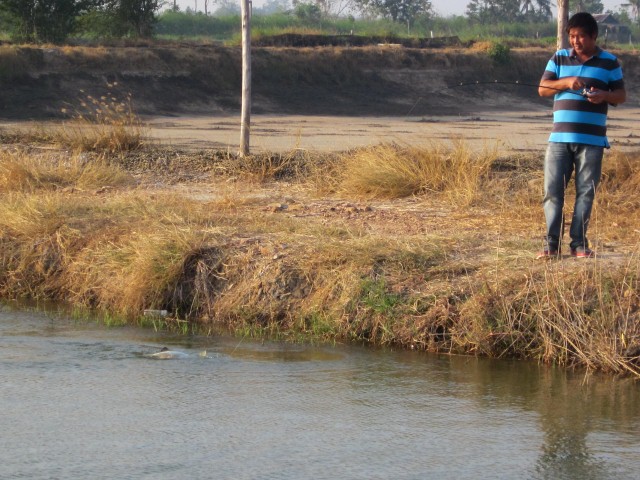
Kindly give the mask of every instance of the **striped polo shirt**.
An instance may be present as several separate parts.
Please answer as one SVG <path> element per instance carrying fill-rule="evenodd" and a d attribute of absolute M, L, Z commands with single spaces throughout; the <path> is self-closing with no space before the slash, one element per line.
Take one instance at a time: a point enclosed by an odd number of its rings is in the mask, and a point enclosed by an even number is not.
<path fill-rule="evenodd" d="M 554 97 L 554 122 L 549 141 L 561 143 L 576 143 L 601 146 L 609 148 L 609 144 L 606 134 L 606 121 L 608 109 L 608 103 L 594 104 L 589 102 L 576 91 L 558 92 Z M 587 86 L 609 91 L 624 88 L 623 73 L 617 58 L 612 54 L 597 47 L 596 54 L 584 63 L 580 62 L 573 49 L 558 50 L 548 63 L 541 80 L 555 80 L 566 77 L 575 76 L 580 77 Z"/>

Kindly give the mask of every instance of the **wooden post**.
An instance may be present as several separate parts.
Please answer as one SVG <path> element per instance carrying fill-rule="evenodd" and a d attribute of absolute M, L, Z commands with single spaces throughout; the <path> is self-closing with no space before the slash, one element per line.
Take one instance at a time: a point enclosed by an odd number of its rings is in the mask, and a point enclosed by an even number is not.
<path fill-rule="evenodd" d="M 565 49 L 569 47 L 569 43 L 568 38 L 566 31 L 568 20 L 569 0 L 557 0 L 557 50 Z"/>
<path fill-rule="evenodd" d="M 250 125 L 251 97 L 251 27 L 250 23 L 251 17 L 251 0 L 241 0 L 242 34 L 242 93 L 241 116 L 240 146 L 239 155 L 242 157 L 249 155 Z"/>

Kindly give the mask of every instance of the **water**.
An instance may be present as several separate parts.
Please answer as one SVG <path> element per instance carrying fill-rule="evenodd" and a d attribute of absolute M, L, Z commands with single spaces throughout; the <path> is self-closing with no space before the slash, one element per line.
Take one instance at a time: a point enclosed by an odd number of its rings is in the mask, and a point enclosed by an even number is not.
<path fill-rule="evenodd" d="M 180 338 L 134 328 L 109 328 L 50 318 L 41 313 L 0 311 L 0 479 L 132 478 L 300 479 L 637 479 L 640 474 L 640 387 L 631 381 L 573 373 L 528 363 L 430 355 L 342 346 L 309 346 L 253 341 L 235 338 Z M 164 345 L 191 354 L 183 360 L 156 360 L 144 357 Z M 207 357 L 197 356 L 206 347 Z"/>

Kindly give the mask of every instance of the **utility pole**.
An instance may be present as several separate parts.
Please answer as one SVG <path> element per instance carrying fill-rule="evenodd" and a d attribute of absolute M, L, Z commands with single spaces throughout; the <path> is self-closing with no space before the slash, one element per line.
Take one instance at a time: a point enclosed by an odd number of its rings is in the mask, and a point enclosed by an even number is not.
<path fill-rule="evenodd" d="M 251 17 L 251 8 L 252 4 L 251 0 L 241 0 L 242 34 L 242 95 L 241 116 L 240 147 L 239 154 L 241 158 L 249 155 L 250 122 L 251 100 L 251 27 L 250 23 Z"/>
<path fill-rule="evenodd" d="M 566 31 L 566 27 L 568 23 L 569 0 L 557 0 L 557 50 L 565 49 L 569 47 L 569 43 L 568 38 Z"/>

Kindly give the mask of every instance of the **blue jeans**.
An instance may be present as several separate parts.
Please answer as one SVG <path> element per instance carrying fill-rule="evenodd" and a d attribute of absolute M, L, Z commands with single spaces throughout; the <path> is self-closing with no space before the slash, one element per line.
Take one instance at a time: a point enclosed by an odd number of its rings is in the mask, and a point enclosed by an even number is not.
<path fill-rule="evenodd" d="M 547 149 L 544 164 L 544 194 L 543 205 L 546 221 L 547 231 L 546 242 L 548 249 L 558 249 L 561 243 L 564 217 L 563 212 L 564 207 L 565 189 L 575 169 L 575 178 L 576 196 L 570 230 L 571 248 L 588 247 L 588 241 L 586 235 L 596 190 L 600 180 L 604 147 L 574 143 L 560 143 L 550 142 Z"/>

